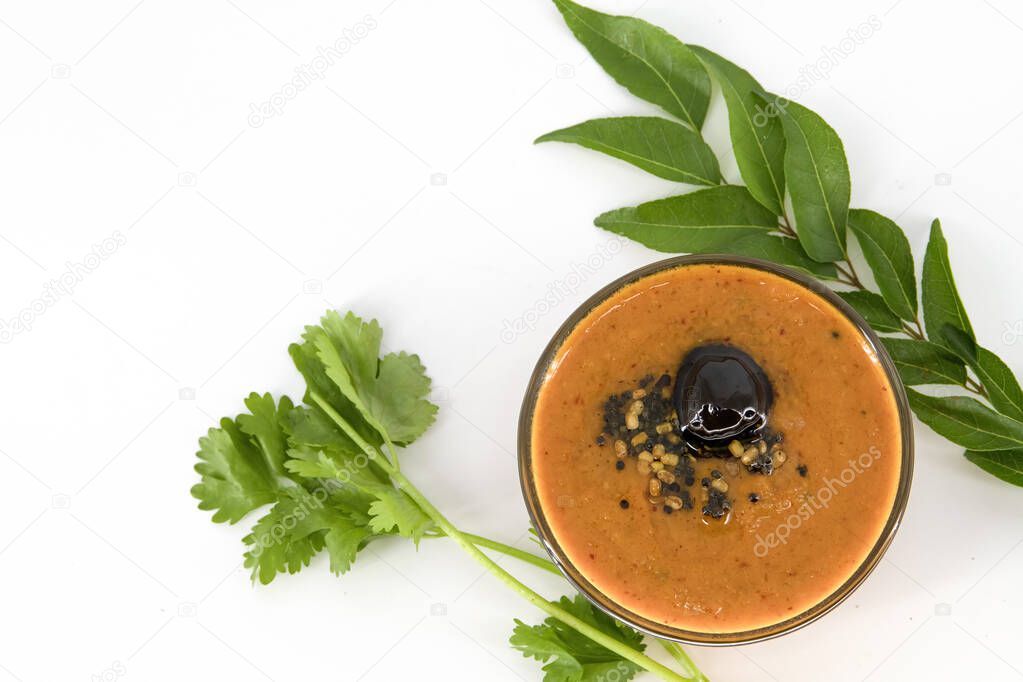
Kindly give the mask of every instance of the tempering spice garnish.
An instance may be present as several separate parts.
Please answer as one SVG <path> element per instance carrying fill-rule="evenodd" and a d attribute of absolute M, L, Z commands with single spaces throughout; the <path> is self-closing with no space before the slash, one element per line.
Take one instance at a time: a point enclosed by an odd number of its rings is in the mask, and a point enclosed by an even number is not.
<path fill-rule="evenodd" d="M 693 509 L 694 504 L 690 488 L 696 483 L 694 467 L 698 459 L 720 458 L 737 460 L 751 474 L 770 475 L 788 459 L 781 447 L 782 435 L 765 428 L 755 437 L 745 442 L 733 440 L 725 447 L 695 446 L 687 441 L 681 433 L 678 416 L 672 405 L 673 379 L 670 373 L 664 372 L 654 381 L 654 374 L 647 374 L 638 381 L 637 388 L 610 395 L 603 405 L 603 432 L 595 439 L 599 445 L 612 444 L 616 459 L 614 465 L 616 471 L 625 470 L 625 460 L 634 460 L 636 470 L 647 477 L 643 492 L 652 509 L 669 514 L 675 511 Z M 712 518 L 723 518 L 734 507 L 734 501 L 727 495 L 729 488 L 720 469 L 712 469 L 709 476 L 700 480 L 701 513 Z M 800 464 L 799 475 L 806 475 L 806 467 Z"/>
<path fill-rule="evenodd" d="M 979 344 L 952 276 L 946 241 L 938 220 L 933 221 L 923 260 L 919 297 L 914 259 L 906 235 L 894 221 L 872 210 L 849 208 L 851 181 L 843 144 L 837 133 L 815 112 L 767 91 L 745 70 L 704 47 L 684 44 L 666 31 L 634 17 L 605 15 L 568 0 L 553 0 L 569 28 L 599 66 L 634 95 L 660 107 L 671 117 L 623 116 L 594 119 L 545 134 L 536 141 L 574 143 L 615 157 L 662 178 L 699 187 L 695 191 L 607 212 L 594 219 L 597 226 L 667 253 L 726 253 L 760 258 L 804 271 L 828 284 L 879 333 L 906 387 L 939 384 L 955 386 L 973 396 L 935 397 L 907 387 L 910 405 L 919 419 L 945 438 L 966 448 L 967 459 L 1009 483 L 1023 487 L 1023 389 L 1011 369 L 996 354 Z M 719 90 L 726 104 L 732 149 L 725 155 L 736 160 L 742 184 L 733 184 L 722 176 L 715 152 L 701 135 L 713 89 Z M 873 277 L 873 287 L 859 276 L 848 246 L 852 234 Z"/>
<path fill-rule="evenodd" d="M 497 578 L 549 616 L 542 625 L 529 626 L 517 620 L 510 643 L 525 655 L 544 662 L 547 682 L 595 680 L 614 670 L 615 679 L 627 680 L 643 669 L 673 681 L 705 679 L 682 649 L 673 643 L 661 643 L 686 673 L 681 675 L 644 654 L 643 635 L 603 614 L 580 596 L 550 602 L 493 561 L 481 548 L 497 551 L 560 576 L 554 564 L 529 552 L 457 529 L 400 470 L 399 452 L 419 438 L 433 422 L 438 408 L 426 399 L 431 384 L 418 357 L 403 352 L 380 355 L 382 331 L 376 321 L 366 322 L 351 313 L 344 316 L 329 310 L 317 326 L 307 327 L 301 341 L 287 349 L 306 386 L 300 405 L 289 398 L 253 393 L 244 401 L 247 411 L 233 419 L 225 418 L 200 439 L 196 470 L 202 480 L 191 489 L 201 509 L 213 512 L 213 521 L 233 524 L 262 509 L 245 541 L 245 562 L 254 580 L 266 584 L 282 573 L 297 573 L 322 551 L 328 555 L 330 570 L 337 575 L 350 571 L 364 547 L 387 538 L 402 537 L 414 542 L 449 537 Z"/>

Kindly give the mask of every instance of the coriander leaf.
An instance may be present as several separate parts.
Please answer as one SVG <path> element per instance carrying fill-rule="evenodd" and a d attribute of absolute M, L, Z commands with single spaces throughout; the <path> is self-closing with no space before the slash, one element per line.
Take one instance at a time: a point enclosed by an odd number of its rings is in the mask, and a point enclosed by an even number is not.
<path fill-rule="evenodd" d="M 200 501 L 199 508 L 203 510 L 216 510 L 212 521 L 235 523 L 255 509 L 274 501 L 281 485 L 278 474 L 284 473 L 282 445 L 284 440 L 281 423 L 283 415 L 292 409 L 292 402 L 284 396 L 276 408 L 269 395 L 261 397 L 253 393 L 246 402 L 254 414 L 240 415 L 235 421 L 228 418 L 221 419 L 220 428 L 210 429 L 206 437 L 200 438 L 195 471 L 201 475 L 201 482 L 192 487 L 191 494 Z"/>
<path fill-rule="evenodd" d="M 330 561 L 330 570 L 337 576 L 350 570 L 358 552 L 376 535 L 369 526 L 370 519 L 369 512 L 371 498 L 348 486 L 336 486 L 330 485 L 323 488 L 330 491 L 326 500 L 323 513 L 318 517 L 325 532 L 324 542 Z"/>
<path fill-rule="evenodd" d="M 616 679 L 629 680 L 641 669 L 554 618 L 547 618 L 541 625 L 531 626 L 517 620 L 509 643 L 526 657 L 546 662 L 544 682 L 579 681 L 595 682 L 614 672 Z M 576 595 L 573 600 L 563 596 L 556 604 L 581 620 L 627 645 L 640 651 L 644 651 L 643 635 L 598 610 L 581 595 Z"/>
<path fill-rule="evenodd" d="M 358 407 L 347 397 L 342 392 L 326 372 L 325 366 L 320 359 L 314 339 L 322 332 L 322 328 L 307 326 L 302 344 L 292 343 L 288 349 L 296 367 L 305 379 L 307 390 L 304 401 L 316 411 L 320 410 L 310 395 L 314 392 L 328 403 L 361 438 L 373 446 L 381 445 L 383 440 L 376 428 L 369 424 Z M 347 434 L 339 431 L 339 437 L 348 438 Z M 331 420 L 331 430 L 335 426 Z M 330 418 L 322 415 L 325 420 Z"/>
<path fill-rule="evenodd" d="M 244 565 L 252 570 L 252 578 L 264 584 L 270 583 L 277 574 L 286 572 L 293 574 L 309 564 L 312 558 L 324 545 L 323 534 L 310 523 L 303 523 L 316 503 L 313 497 L 302 488 L 297 486 L 282 491 L 277 502 L 254 526 L 251 533 L 242 540 L 250 548 L 246 551 Z"/>
<path fill-rule="evenodd" d="M 380 454 L 374 453 L 373 459 L 363 452 L 318 408 L 298 407 L 291 411 L 288 422 L 291 445 L 285 467 L 289 472 L 307 478 L 329 479 L 332 487 L 341 486 L 346 490 L 351 489 L 365 501 L 363 513 L 368 513 L 369 503 L 374 500 L 377 492 L 392 488 L 388 477 L 373 460 Z"/>
<path fill-rule="evenodd" d="M 332 353 L 337 355 L 344 367 L 345 380 L 350 379 L 353 384 L 369 384 L 376 375 L 378 363 L 378 359 L 383 332 L 377 320 L 366 322 L 350 311 L 343 317 L 335 311 L 330 310 L 321 319 L 321 329 L 327 332 L 327 337 L 331 342 L 330 347 Z M 322 341 L 323 335 L 315 340 L 318 344 Z M 333 368 L 328 366 L 327 371 L 329 376 Z M 339 380 L 334 381 L 343 389 Z M 323 352 L 321 347 L 320 352 L 322 358 Z"/>
<path fill-rule="evenodd" d="M 321 319 L 321 327 L 307 327 L 303 338 L 312 343 L 325 373 L 340 391 L 355 407 L 364 419 L 384 437 L 383 428 L 368 409 L 357 387 L 370 385 L 375 378 L 382 335 L 382 330 L 376 320 L 366 323 L 349 311 L 343 319 L 336 311 L 328 311 Z"/>
<path fill-rule="evenodd" d="M 397 529 L 398 534 L 413 540 L 417 545 L 427 531 L 433 527 L 433 522 L 407 494 L 394 488 L 377 493 L 377 499 L 370 507 L 369 512 L 371 517 L 369 525 L 377 533 L 387 533 Z"/>
<path fill-rule="evenodd" d="M 784 212 L 785 181 L 784 172 L 785 137 L 782 124 L 778 117 L 765 114 L 755 93 L 763 92 L 761 85 L 746 71 L 706 48 L 690 45 L 691 49 L 704 64 L 719 84 L 728 110 L 730 136 L 736 161 L 742 178 L 752 195 L 766 207 L 780 217 Z"/>
<path fill-rule="evenodd" d="M 375 492 L 383 488 L 380 484 L 368 482 L 372 479 L 367 478 L 367 485 L 365 489 L 353 481 L 349 482 L 338 479 L 323 479 L 306 482 L 306 487 L 311 490 L 314 495 L 320 495 L 320 491 L 326 491 L 327 497 L 324 502 L 325 506 L 333 515 L 326 516 L 327 521 L 323 528 L 334 527 L 331 520 L 339 515 L 361 527 L 369 527 L 371 518 L 369 509 L 376 498 Z M 387 483 L 388 488 L 392 487 Z"/>
<path fill-rule="evenodd" d="M 636 96 L 656 104 L 685 122 L 694 130 L 699 130 L 705 118 L 710 99 L 710 79 L 701 63 L 688 47 L 663 29 L 633 17 L 607 15 L 566 0 L 553 0 L 570 29 L 595 60 L 610 76 Z"/>
<path fill-rule="evenodd" d="M 744 187 L 729 185 L 704 189 L 693 192 L 607 212 L 597 217 L 593 223 L 599 227 L 639 242 L 657 251 L 676 253 L 706 253 L 723 251 L 735 240 L 754 234 L 766 234 L 777 228 L 777 217 L 755 200 Z"/>
<path fill-rule="evenodd" d="M 333 481 L 324 481 L 323 489 L 330 491 L 329 501 L 330 505 L 359 527 L 369 527 L 370 519 L 369 509 L 375 497 L 352 485 L 338 485 Z"/>
<path fill-rule="evenodd" d="M 909 242 L 903 230 L 891 220 L 873 211 L 862 209 L 849 210 L 848 225 L 856 235 L 882 295 L 891 310 L 904 320 L 915 321 L 917 316 L 917 296 L 914 264 Z"/>
<path fill-rule="evenodd" d="M 942 384 L 963 385 L 966 378 L 965 368 L 957 359 L 941 347 L 928 341 L 896 338 L 885 338 L 881 340 L 892 358 L 905 385 Z"/>
<path fill-rule="evenodd" d="M 288 396 L 282 396 L 279 405 L 275 404 L 273 397 L 268 392 L 262 395 L 252 392 L 244 402 L 250 413 L 238 415 L 236 420 L 240 429 L 254 439 L 264 454 L 271 469 L 277 475 L 285 476 L 284 462 L 287 444 L 284 426 L 288 413 L 295 407 Z"/>
<path fill-rule="evenodd" d="M 1023 390 L 1011 369 L 994 353 L 978 345 L 964 332 L 950 325 L 946 325 L 942 331 L 942 336 L 947 346 L 964 362 L 973 370 L 987 391 L 990 402 L 1000 412 L 1014 419 L 1023 421 Z"/>
<path fill-rule="evenodd" d="M 546 664 L 541 668 L 545 671 L 544 682 L 576 682 L 582 678 L 584 672 L 582 664 L 576 660 L 550 629 L 545 625 L 530 626 L 515 618 L 515 627 L 509 641 L 512 647 L 526 656 Z"/>
<path fill-rule="evenodd" d="M 367 323 L 350 312 L 343 318 L 334 311 L 328 311 L 321 320 L 321 327 L 308 327 L 303 338 L 314 346 L 323 372 L 329 377 L 340 392 L 359 412 L 364 420 L 384 438 L 401 445 L 408 445 L 432 424 L 438 407 L 425 400 L 430 388 L 430 380 L 417 356 L 404 353 L 390 354 L 378 360 L 382 331 L 375 320 Z"/>
<path fill-rule="evenodd" d="M 301 406 L 293 409 L 285 415 L 284 426 L 292 443 L 296 443 L 317 448 L 328 448 L 335 451 L 353 454 L 357 454 L 362 451 L 355 442 L 345 433 L 321 410 L 317 407 L 307 407 Z"/>
<path fill-rule="evenodd" d="M 910 405 L 917 417 L 941 436 L 968 449 L 982 451 L 1015 449 L 1023 446 L 1023 423 L 1000 414 L 974 399 L 960 396 L 939 398 L 926 395 L 907 387 Z"/>
<path fill-rule="evenodd" d="M 990 451 L 983 452 L 968 450 L 965 454 L 966 458 L 987 472 L 1011 484 L 1018 486 L 1023 486 L 1023 448 L 1014 450 Z"/>
<path fill-rule="evenodd" d="M 335 574 L 340 575 L 350 570 L 357 553 L 372 536 L 372 531 L 364 527 L 352 525 L 346 528 L 342 527 L 333 528 L 327 532 L 323 539 L 330 559 L 330 570 Z"/>
<path fill-rule="evenodd" d="M 948 347 L 948 342 L 942 337 L 942 331 L 945 325 L 950 325 L 965 332 L 970 339 L 974 340 L 975 336 L 955 284 L 948 256 L 947 243 L 944 237 L 939 220 L 935 219 L 932 223 L 930 235 L 924 258 L 921 282 L 922 288 L 922 305 L 925 324 L 930 340 L 941 345 Z"/>
<path fill-rule="evenodd" d="M 721 179 L 717 158 L 699 134 L 673 121 L 656 117 L 641 117 L 637 116 L 595 119 L 537 137 L 536 143 L 554 141 L 573 143 L 623 160 L 654 175 L 671 181 L 699 185 L 718 185 Z"/>
<path fill-rule="evenodd" d="M 292 473 L 307 478 L 329 479 L 342 485 L 349 486 L 369 496 L 374 496 L 382 490 L 390 488 L 386 477 L 378 472 L 365 455 L 352 455 L 332 450 L 323 450 L 302 445 L 298 445 L 290 449 L 286 467 Z"/>
<path fill-rule="evenodd" d="M 645 649 L 642 634 L 631 628 L 620 623 L 595 607 L 582 595 L 576 594 L 572 599 L 562 596 L 557 605 L 594 627 L 612 636 L 631 647 L 641 651 Z M 604 661 L 616 659 L 616 655 L 564 623 L 555 619 L 549 619 L 548 625 L 559 633 L 561 640 L 567 643 L 580 659 L 586 661 Z"/>
<path fill-rule="evenodd" d="M 832 263 L 820 263 L 811 259 L 797 240 L 792 238 L 767 234 L 752 234 L 720 247 L 720 252 L 758 258 L 802 270 L 820 279 L 837 280 L 837 270 Z"/>
<path fill-rule="evenodd" d="M 846 256 L 846 225 L 851 187 L 847 161 L 841 140 L 835 131 L 816 113 L 794 102 L 775 98 L 774 107 L 780 112 L 786 140 L 784 168 L 795 217 L 795 228 L 800 240 L 810 257 L 822 263 L 843 260 Z"/>
<path fill-rule="evenodd" d="M 285 464 L 288 471 L 305 478 L 336 478 L 343 470 L 343 464 L 337 461 L 323 450 L 305 447 L 296 447 L 289 450 L 289 458 Z"/>
<path fill-rule="evenodd" d="M 364 466 L 355 466 L 354 456 L 338 451 L 318 448 L 301 444 L 297 444 L 288 451 L 289 458 L 284 465 L 291 472 L 305 478 L 327 478 L 342 481 L 348 483 L 361 480 L 357 475 L 368 469 L 368 459 L 363 456 Z M 380 483 L 376 477 L 371 476 L 366 482 L 370 483 Z"/>
<path fill-rule="evenodd" d="M 380 468 L 375 459 L 382 456 L 375 452 L 372 458 L 366 454 L 317 407 L 297 407 L 289 415 L 288 424 L 291 446 L 285 466 L 289 472 L 309 479 L 327 479 L 335 495 L 343 493 L 359 501 L 359 511 L 368 518 L 368 510 L 377 493 L 393 489 L 389 478 Z"/>
<path fill-rule="evenodd" d="M 866 291 L 836 292 L 836 294 L 857 311 L 876 332 L 902 332 L 902 324 L 897 315 L 891 311 L 882 297 L 874 293 Z"/>
<path fill-rule="evenodd" d="M 438 407 L 424 398 L 429 395 L 431 382 L 417 355 L 400 352 L 387 354 L 381 359 L 377 378 L 366 398 L 372 411 L 382 423 L 391 441 L 404 446 L 415 440 L 434 422 Z"/>
<path fill-rule="evenodd" d="M 309 491 L 299 485 L 280 490 L 277 502 L 255 525 L 251 533 L 243 539 L 249 549 L 245 555 L 245 566 L 252 569 L 253 579 L 267 585 L 280 573 L 295 573 L 309 564 L 313 556 L 325 547 L 330 555 L 332 572 L 339 574 L 348 571 L 356 554 L 375 533 L 363 524 L 358 514 L 354 514 L 346 499 L 324 486 Z"/>

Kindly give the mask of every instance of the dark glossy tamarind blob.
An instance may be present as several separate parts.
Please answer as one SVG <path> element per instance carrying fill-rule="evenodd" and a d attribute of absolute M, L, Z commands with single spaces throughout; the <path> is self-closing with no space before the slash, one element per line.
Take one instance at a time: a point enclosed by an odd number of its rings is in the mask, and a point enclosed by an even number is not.
<path fill-rule="evenodd" d="M 757 437 L 765 426 L 773 399 L 773 389 L 765 372 L 753 358 L 743 351 L 729 344 L 715 343 L 697 346 L 683 358 L 675 383 L 673 400 L 683 438 L 692 449 L 727 447 L 731 440 L 747 441 Z"/>

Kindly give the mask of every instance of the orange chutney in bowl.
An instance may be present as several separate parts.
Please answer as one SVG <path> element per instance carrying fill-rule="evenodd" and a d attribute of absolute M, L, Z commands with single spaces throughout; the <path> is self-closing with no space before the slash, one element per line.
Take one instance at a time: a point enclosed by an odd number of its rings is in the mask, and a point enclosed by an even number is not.
<path fill-rule="evenodd" d="M 589 596 L 616 615 L 650 631 L 690 641 L 732 633 L 762 632 L 820 607 L 886 546 L 886 526 L 897 523 L 896 502 L 904 472 L 905 431 L 898 401 L 902 389 L 892 382 L 876 347 L 847 311 L 793 278 L 748 265 L 698 262 L 653 271 L 616 289 L 581 314 L 538 371 L 529 422 L 527 501 L 533 495 L 531 512 L 556 560 Z M 713 456 L 667 444 L 683 461 L 664 485 L 654 484 L 648 442 L 679 442 L 677 413 L 670 415 L 674 427 L 634 438 L 644 426 L 611 434 L 604 417 L 609 396 L 640 396 L 660 390 L 668 398 L 667 380 L 650 384 L 650 377 L 675 377 L 680 361 L 690 350 L 710 343 L 734 346 L 753 358 L 769 379 L 773 395 L 767 422 L 781 441 L 771 452 L 785 452 L 769 473 L 753 470 L 727 451 Z M 715 485 L 727 490 L 725 513 L 709 514 L 705 505 Z M 629 453 L 623 455 L 618 440 L 627 442 Z"/>

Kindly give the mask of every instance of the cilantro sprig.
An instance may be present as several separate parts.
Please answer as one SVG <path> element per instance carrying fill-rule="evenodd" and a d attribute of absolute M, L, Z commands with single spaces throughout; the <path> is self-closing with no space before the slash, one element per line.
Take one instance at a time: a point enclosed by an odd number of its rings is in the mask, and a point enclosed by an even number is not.
<path fill-rule="evenodd" d="M 630 679 L 644 669 L 666 680 L 705 679 L 675 644 L 664 645 L 689 675 L 679 674 L 645 654 L 642 634 L 609 618 L 581 597 L 549 601 L 492 560 L 481 548 L 497 551 L 557 574 L 551 562 L 519 549 L 457 529 L 400 470 L 399 451 L 419 438 L 433 423 L 438 408 L 427 400 L 431 383 L 418 356 L 401 352 L 380 356 L 383 331 L 376 322 L 328 311 L 318 325 L 306 327 L 301 342 L 290 345 L 289 354 L 307 386 L 300 405 L 289 398 L 253 393 L 244 401 L 248 412 L 224 420 L 200 439 L 196 470 L 202 480 L 191 489 L 201 509 L 213 512 L 212 521 L 233 524 L 260 513 L 244 540 L 245 561 L 254 581 L 267 584 L 283 573 L 295 573 L 309 565 L 318 553 L 327 552 L 331 572 L 339 575 L 349 571 L 366 545 L 383 538 L 403 537 L 417 544 L 425 538 L 448 537 L 506 585 L 549 616 L 541 625 L 529 626 L 517 620 L 510 644 L 525 655 L 543 661 L 546 682 L 582 682 L 608 678 L 613 670 L 620 679 Z"/>

